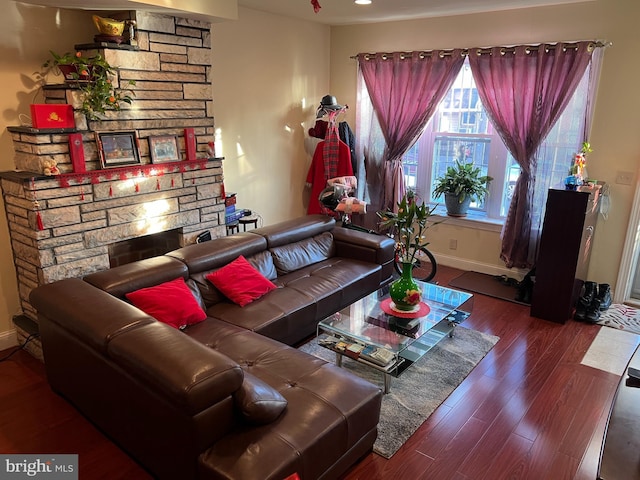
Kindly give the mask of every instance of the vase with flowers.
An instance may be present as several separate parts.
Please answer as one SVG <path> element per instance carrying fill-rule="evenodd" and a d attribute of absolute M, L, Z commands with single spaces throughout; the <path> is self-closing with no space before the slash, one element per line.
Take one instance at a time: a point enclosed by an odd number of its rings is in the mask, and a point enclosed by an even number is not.
<path fill-rule="evenodd" d="M 574 155 L 571 166 L 568 173 L 569 173 L 565 180 L 565 188 L 568 190 L 576 190 L 578 186 L 586 184 L 588 177 L 586 167 L 586 156 L 593 151 L 589 142 L 583 142 L 581 150 Z"/>
<path fill-rule="evenodd" d="M 117 88 L 113 81 L 117 78 L 117 68 L 109 64 L 101 54 L 87 55 L 80 51 L 61 55 L 51 51 L 51 58 L 42 65 L 46 70 L 42 78 L 46 77 L 46 73 L 54 68 L 58 70 L 64 75 L 65 83 L 74 87 L 80 91 L 80 98 L 82 102 L 80 109 L 90 120 L 99 120 L 107 110 L 120 110 L 123 104 L 132 104 L 134 92 L 129 89 Z M 135 81 L 131 80 L 126 83 L 130 86 L 135 85 Z"/>
<path fill-rule="evenodd" d="M 402 312 L 413 312 L 419 310 L 420 303 L 422 298 L 422 290 L 419 283 L 413 278 L 412 273 L 419 250 L 427 245 L 425 237 L 426 230 L 431 226 L 441 222 L 431 222 L 430 219 L 436 206 L 430 207 L 423 202 L 418 203 L 415 192 L 409 191 L 398 204 L 397 213 L 391 210 L 377 212 L 381 228 L 391 230 L 397 238 L 396 252 L 397 260 L 402 263 L 402 275 L 390 285 L 390 294 L 392 301 L 392 309 Z"/>

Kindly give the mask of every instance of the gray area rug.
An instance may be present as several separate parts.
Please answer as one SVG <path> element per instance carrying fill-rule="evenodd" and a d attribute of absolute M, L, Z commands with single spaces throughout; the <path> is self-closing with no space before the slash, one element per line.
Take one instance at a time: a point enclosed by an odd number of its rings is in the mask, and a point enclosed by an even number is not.
<path fill-rule="evenodd" d="M 374 445 L 374 452 L 386 458 L 392 457 L 418 428 L 468 375 L 484 356 L 493 348 L 500 338 L 458 326 L 454 338 L 446 337 L 420 360 L 409 368 L 398 378 L 392 378 L 390 393 L 383 396 L 377 440 Z M 357 375 L 383 388 L 383 378 L 380 372 L 345 357 L 343 361 L 343 367 Z M 335 362 L 335 354 L 327 349 L 319 347 L 315 339 L 299 348 L 301 350 L 333 363 Z"/>

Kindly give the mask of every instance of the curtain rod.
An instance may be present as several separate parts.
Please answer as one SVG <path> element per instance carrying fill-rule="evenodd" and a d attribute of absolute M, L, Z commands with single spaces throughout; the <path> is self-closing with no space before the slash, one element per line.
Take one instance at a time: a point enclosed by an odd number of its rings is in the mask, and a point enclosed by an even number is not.
<path fill-rule="evenodd" d="M 533 45 L 520 45 L 527 48 L 531 51 L 536 51 L 542 46 L 550 50 L 554 50 L 558 44 L 562 44 L 566 48 L 577 48 L 579 42 L 560 42 L 556 43 Z M 593 41 L 590 44 L 590 49 L 599 48 L 605 48 L 611 46 L 613 42 Z M 405 54 L 411 56 L 414 52 L 380 52 L 378 53 L 370 53 L 364 54 L 366 57 L 371 56 L 382 55 L 384 60 L 386 55 L 392 55 L 395 53 Z M 500 54 L 510 53 L 514 53 L 516 46 L 511 46 L 507 47 L 501 47 Z M 491 54 L 491 50 L 496 47 L 484 47 L 478 49 L 478 54 Z M 433 49 L 428 51 L 416 51 L 420 54 L 420 58 L 430 57 L 434 53 Z M 454 49 L 439 50 L 440 57 L 449 56 L 453 54 Z M 462 56 L 468 56 L 470 48 L 460 49 L 460 51 Z M 357 59 L 359 55 L 350 56 L 351 59 Z"/>

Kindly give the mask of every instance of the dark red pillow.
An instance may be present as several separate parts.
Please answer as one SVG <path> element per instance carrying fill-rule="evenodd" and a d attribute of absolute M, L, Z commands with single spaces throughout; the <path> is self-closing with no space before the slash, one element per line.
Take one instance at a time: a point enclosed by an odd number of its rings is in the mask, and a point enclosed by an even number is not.
<path fill-rule="evenodd" d="M 198 303 L 182 277 L 151 287 L 144 288 L 124 295 L 129 301 L 149 315 L 164 323 L 179 329 L 202 321 L 208 317 L 205 312 Z"/>
<path fill-rule="evenodd" d="M 241 255 L 235 260 L 221 268 L 207 275 L 206 278 L 228 298 L 235 303 L 242 307 L 261 297 L 270 291 L 278 287 L 265 277 L 257 270 Z"/>

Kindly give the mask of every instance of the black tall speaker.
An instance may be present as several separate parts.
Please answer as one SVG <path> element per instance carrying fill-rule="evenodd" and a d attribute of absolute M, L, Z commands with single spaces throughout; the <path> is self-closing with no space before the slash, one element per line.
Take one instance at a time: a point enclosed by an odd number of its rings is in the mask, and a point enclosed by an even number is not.
<path fill-rule="evenodd" d="M 531 305 L 531 316 L 561 323 L 572 317 L 575 304 L 587 275 L 592 244 L 594 236 L 601 190 L 601 184 L 590 187 L 581 187 L 576 191 L 549 189 L 536 266 L 536 276 Z"/>

